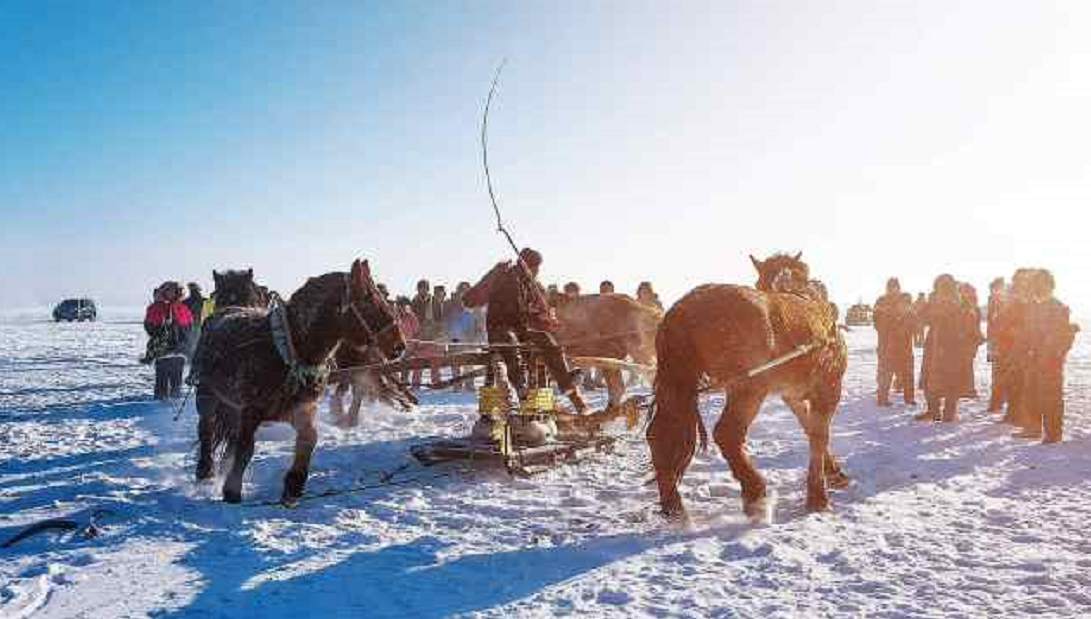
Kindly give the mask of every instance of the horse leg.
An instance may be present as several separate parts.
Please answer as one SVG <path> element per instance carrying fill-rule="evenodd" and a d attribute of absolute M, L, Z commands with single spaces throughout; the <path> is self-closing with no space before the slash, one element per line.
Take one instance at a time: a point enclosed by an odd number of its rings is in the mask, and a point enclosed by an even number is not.
<path fill-rule="evenodd" d="M 196 401 L 196 405 L 199 417 L 198 428 L 199 450 L 195 476 L 198 482 L 205 481 L 212 478 L 214 466 L 213 450 L 214 430 L 218 403 L 215 397 L 207 394 L 201 394 L 199 387 Z"/>
<path fill-rule="evenodd" d="M 748 430 L 759 411 L 765 396 L 764 392 L 739 391 L 728 396 L 724 412 L 716 426 L 713 435 L 735 478 L 739 481 L 741 486 L 744 511 L 748 517 L 755 517 L 764 513 L 764 500 L 766 496 L 766 482 L 753 465 L 745 446 Z"/>
<path fill-rule="evenodd" d="M 827 483 L 830 487 L 839 489 L 847 487 L 851 481 L 843 471 L 831 450 L 827 449 L 824 465 L 824 473 Z M 812 420 L 810 401 L 805 399 L 785 396 L 783 399 L 795 415 L 810 440 Z"/>
<path fill-rule="evenodd" d="M 317 442 L 317 430 L 315 422 L 316 414 L 316 407 L 312 404 L 300 406 L 293 415 L 293 423 L 296 433 L 295 455 L 293 464 L 285 476 L 282 498 L 282 502 L 289 505 L 293 504 L 303 493 L 305 484 L 308 474 L 311 457 Z"/>
<path fill-rule="evenodd" d="M 610 369 L 608 370 L 602 370 L 602 374 L 605 380 L 608 391 L 608 408 L 613 408 L 620 405 L 625 392 L 625 386 L 622 379 L 622 373 L 618 370 Z"/>
<path fill-rule="evenodd" d="M 647 435 L 660 498 L 660 503 L 663 515 L 672 520 L 686 520 L 686 514 L 678 488 L 682 476 L 692 457 L 692 450 L 685 445 L 696 443 L 696 428 L 689 428 L 668 420 L 668 415 L 663 414 L 661 409 L 653 417 L 647 431 Z M 663 403 L 656 403 L 661 407 Z"/>
<path fill-rule="evenodd" d="M 253 409 L 245 409 L 241 412 L 242 420 L 238 436 L 234 444 L 230 449 L 233 454 L 232 467 L 224 483 L 223 490 L 223 500 L 228 503 L 240 503 L 242 496 L 242 485 L 244 473 L 253 455 L 255 446 L 255 434 L 259 425 L 260 411 Z"/>
<path fill-rule="evenodd" d="M 337 425 L 344 425 L 344 404 L 343 404 L 345 393 L 349 390 L 351 379 L 343 379 L 338 381 L 333 392 L 330 397 L 330 413 L 335 418 Z"/>
<path fill-rule="evenodd" d="M 829 449 L 829 436 L 833 413 L 836 408 L 836 398 L 832 402 L 827 398 L 818 398 L 812 401 L 813 412 L 809 434 L 810 444 L 810 458 L 807 482 L 807 511 L 826 511 L 829 507 L 829 500 L 826 483 L 828 473 L 825 468 L 828 459 L 832 459 Z"/>
<path fill-rule="evenodd" d="M 369 390 L 366 377 L 362 377 L 359 381 L 354 380 L 352 386 L 352 397 L 349 409 L 347 425 L 351 427 L 355 427 L 359 425 L 359 416 L 363 401 Z"/>

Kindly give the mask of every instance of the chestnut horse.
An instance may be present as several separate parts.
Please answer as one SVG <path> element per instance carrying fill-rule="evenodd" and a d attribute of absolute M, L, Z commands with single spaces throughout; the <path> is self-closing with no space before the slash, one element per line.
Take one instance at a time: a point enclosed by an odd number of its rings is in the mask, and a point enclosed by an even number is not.
<path fill-rule="evenodd" d="M 623 360 L 630 356 L 634 362 L 651 366 L 655 365 L 655 335 L 664 314 L 659 309 L 642 304 L 624 294 L 595 294 L 581 296 L 561 304 L 557 309 L 559 327 L 556 333 L 557 338 L 568 356 L 602 357 Z M 610 406 L 620 405 L 625 389 L 619 369 L 603 369 L 602 373 L 607 385 Z"/>
<path fill-rule="evenodd" d="M 285 477 L 282 500 L 289 504 L 302 495 L 308 472 L 310 458 L 317 441 L 316 414 L 318 401 L 325 388 L 330 358 L 341 346 L 361 350 L 375 345 L 386 358 L 395 358 L 404 351 L 405 343 L 392 310 L 375 287 L 367 262 L 354 261 L 350 273 L 336 272 L 309 279 L 284 305 L 289 359 L 278 349 L 271 311 L 244 307 L 226 314 L 209 324 L 199 349 L 197 395 L 200 449 L 197 471 L 198 481 L 212 477 L 214 453 L 226 451 L 233 455 L 232 467 L 222 488 L 225 502 L 240 503 L 243 475 L 253 454 L 256 429 L 264 422 L 287 421 L 296 429 L 295 461 Z"/>
<path fill-rule="evenodd" d="M 840 399 L 842 378 L 846 367 L 846 347 L 828 305 L 808 285 L 808 266 L 797 256 L 777 255 L 763 262 L 750 257 L 760 276 L 755 288 L 717 284 L 704 285 L 690 291 L 666 313 L 656 338 L 658 365 L 655 387 L 655 412 L 647 432 L 663 512 L 670 517 L 685 518 L 685 513 L 677 487 L 695 452 L 698 439 L 704 449 L 708 437 L 697 405 L 702 383 L 725 392 L 726 406 L 712 433 L 741 488 L 745 514 L 754 518 L 765 511 L 766 484 L 745 450 L 747 432 L 767 394 L 779 394 L 791 409 L 806 433 L 810 446 L 806 506 L 811 511 L 828 509 L 827 483 L 837 488 L 849 483 L 829 449 L 830 424 Z M 758 373 L 750 372 L 772 361 L 774 366 Z M 793 353 L 800 355 L 782 363 L 784 356 Z"/>

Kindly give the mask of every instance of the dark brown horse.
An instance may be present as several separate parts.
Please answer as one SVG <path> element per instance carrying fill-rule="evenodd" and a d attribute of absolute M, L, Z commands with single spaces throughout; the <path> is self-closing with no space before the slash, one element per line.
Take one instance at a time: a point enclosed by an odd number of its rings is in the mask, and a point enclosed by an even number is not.
<path fill-rule="evenodd" d="M 289 504 L 302 495 L 308 472 L 310 458 L 317 441 L 316 417 L 317 403 L 324 390 L 331 356 L 342 346 L 360 350 L 375 346 L 388 358 L 399 356 L 406 346 L 392 310 L 379 293 L 373 281 L 367 262 L 355 261 L 349 273 L 336 272 L 309 279 L 285 304 L 287 361 L 275 341 L 282 332 L 275 331 L 270 310 L 240 309 L 214 320 L 203 335 L 198 362 L 197 406 L 199 415 L 200 452 L 197 473 L 198 481 L 212 476 L 214 454 L 225 451 L 233 456 L 233 464 L 222 489 L 225 502 L 240 502 L 243 475 L 253 454 L 255 430 L 264 422 L 289 421 L 296 430 L 295 460 L 284 481 L 283 500 Z"/>
<path fill-rule="evenodd" d="M 557 315 L 560 326 L 556 334 L 567 355 L 574 356 L 601 357 L 622 360 L 631 357 L 634 362 L 651 366 L 655 365 L 655 335 L 664 314 L 656 308 L 642 304 L 624 294 L 595 294 L 581 296 L 564 303 L 557 308 Z M 619 405 L 624 394 L 624 385 L 619 369 L 603 369 L 602 373 L 607 385 L 610 405 Z"/>
<path fill-rule="evenodd" d="M 750 257 L 760 276 L 755 288 L 715 284 L 703 285 L 689 292 L 666 313 L 656 339 L 658 366 L 655 387 L 655 411 L 647 433 L 663 511 L 670 517 L 684 517 L 685 513 L 677 486 L 694 454 L 699 439 L 703 448 L 707 443 L 707 434 L 697 406 L 702 383 L 725 390 L 726 407 L 712 433 L 741 488 L 745 513 L 754 518 L 765 511 L 766 483 L 749 458 L 745 446 L 747 432 L 767 394 L 779 394 L 797 417 L 811 444 L 807 486 L 807 509 L 814 511 L 828 509 L 827 480 L 835 487 L 849 483 L 829 449 L 830 424 L 841 396 L 841 382 L 846 366 L 846 348 L 828 305 L 808 286 L 808 267 L 798 256 L 776 255 L 763 262 Z M 756 374 L 750 372 L 772 362 L 773 367 Z M 800 355 L 782 363 L 777 362 L 790 353 Z"/>
<path fill-rule="evenodd" d="M 213 277 L 215 286 L 212 295 L 217 310 L 241 307 L 266 307 L 269 299 L 261 293 L 262 287 L 257 285 L 253 276 L 253 269 L 246 270 L 227 270 L 222 272 L 214 270 Z"/>

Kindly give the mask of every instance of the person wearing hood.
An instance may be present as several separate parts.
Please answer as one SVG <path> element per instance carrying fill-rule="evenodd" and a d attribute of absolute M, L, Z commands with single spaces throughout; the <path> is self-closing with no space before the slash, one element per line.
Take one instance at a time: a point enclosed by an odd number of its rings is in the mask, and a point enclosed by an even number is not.
<path fill-rule="evenodd" d="M 147 361 L 154 364 L 155 372 L 155 398 L 161 400 L 179 396 L 181 391 L 182 376 L 185 365 L 188 337 L 194 321 L 189 309 L 182 301 L 182 287 L 176 282 L 166 282 L 158 289 L 157 300 L 147 307 L 144 323 L 144 327 L 149 339 L 146 357 Z"/>

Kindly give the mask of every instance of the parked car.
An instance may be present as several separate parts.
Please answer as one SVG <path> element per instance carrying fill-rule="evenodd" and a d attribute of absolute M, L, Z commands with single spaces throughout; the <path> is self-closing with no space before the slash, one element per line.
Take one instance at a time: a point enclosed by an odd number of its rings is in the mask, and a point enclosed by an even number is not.
<path fill-rule="evenodd" d="M 94 321 L 97 316 L 97 310 L 93 300 L 85 298 L 78 298 L 74 299 L 66 299 L 56 306 L 53 311 L 53 318 L 55 322 L 68 321 Z"/>

